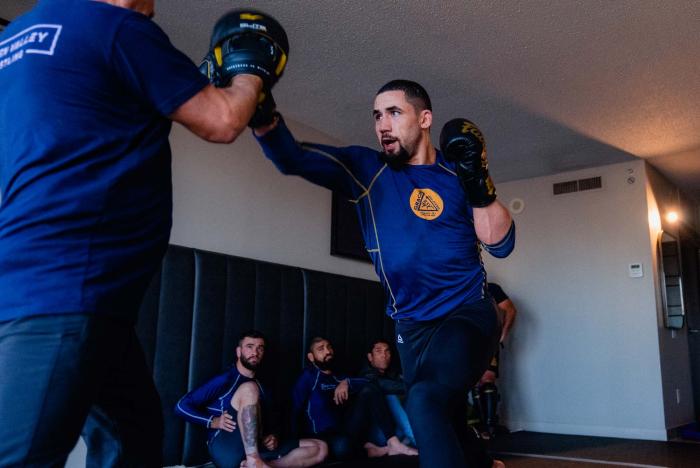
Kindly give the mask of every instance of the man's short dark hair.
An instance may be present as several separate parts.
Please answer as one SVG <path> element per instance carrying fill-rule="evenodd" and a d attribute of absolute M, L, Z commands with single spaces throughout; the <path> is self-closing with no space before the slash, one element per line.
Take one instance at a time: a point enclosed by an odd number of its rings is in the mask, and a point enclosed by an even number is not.
<path fill-rule="evenodd" d="M 326 341 L 330 343 L 330 340 L 321 336 L 314 336 L 309 343 L 308 350 L 308 352 L 313 352 L 313 349 L 314 345 L 322 341 Z"/>
<path fill-rule="evenodd" d="M 266 343 L 267 343 L 267 339 L 263 333 L 259 331 L 254 329 L 251 329 L 244 332 L 239 335 L 238 344 L 240 347 L 242 343 L 245 338 L 252 338 L 261 339 Z"/>
<path fill-rule="evenodd" d="M 370 343 L 367 353 L 372 353 L 373 350 L 376 345 L 381 343 L 386 344 L 389 348 L 391 351 L 391 344 L 388 340 L 381 338 L 379 338 L 374 340 Z"/>
<path fill-rule="evenodd" d="M 398 79 L 399 80 L 393 80 L 382 86 L 376 94 L 378 95 L 384 92 L 391 91 L 404 91 L 406 98 L 418 111 L 427 110 L 432 111 L 432 105 L 428 93 L 421 85 L 414 81 Z"/>

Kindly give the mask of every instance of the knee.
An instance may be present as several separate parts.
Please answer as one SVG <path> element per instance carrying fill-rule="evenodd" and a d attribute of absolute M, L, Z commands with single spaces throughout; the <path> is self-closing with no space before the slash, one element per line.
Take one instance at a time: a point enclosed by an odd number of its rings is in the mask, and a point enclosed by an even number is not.
<path fill-rule="evenodd" d="M 406 408 L 409 414 L 420 414 L 426 411 L 430 411 L 436 408 L 446 407 L 450 398 L 450 392 L 448 388 L 436 383 L 425 381 L 420 381 L 413 385 L 409 390 Z"/>
<path fill-rule="evenodd" d="M 496 379 L 496 375 L 494 371 L 490 370 L 486 370 L 488 371 L 485 371 L 479 382 L 479 385 L 483 385 L 488 383 L 495 384 Z"/>
<path fill-rule="evenodd" d="M 238 407 L 233 403 L 238 401 L 241 407 L 252 404 L 256 404 L 259 400 L 259 389 L 258 385 L 254 382 L 246 382 L 241 384 L 232 397 L 231 404 L 234 408 Z"/>
<path fill-rule="evenodd" d="M 419 381 L 410 388 L 408 395 L 408 401 L 409 405 L 419 402 L 430 402 L 443 399 L 447 396 L 439 384 L 427 381 Z"/>
<path fill-rule="evenodd" d="M 329 450 L 327 445 L 324 441 L 316 439 L 312 439 L 317 450 L 316 456 L 312 460 L 312 464 L 319 464 L 323 462 L 327 458 Z"/>

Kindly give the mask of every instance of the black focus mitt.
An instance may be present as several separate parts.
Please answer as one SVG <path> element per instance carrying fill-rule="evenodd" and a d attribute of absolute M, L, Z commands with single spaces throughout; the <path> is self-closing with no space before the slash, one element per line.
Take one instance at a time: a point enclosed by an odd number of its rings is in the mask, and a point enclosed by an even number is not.
<path fill-rule="evenodd" d="M 231 11 L 220 18 L 214 26 L 210 44 L 210 48 L 214 69 L 218 71 L 219 77 L 216 85 L 221 87 L 228 86 L 233 76 L 240 74 L 251 74 L 259 76 L 263 81 L 265 89 L 271 89 L 282 75 L 286 66 L 289 50 L 289 46 L 286 33 L 280 24 L 272 17 L 259 11 L 250 9 L 238 9 Z"/>

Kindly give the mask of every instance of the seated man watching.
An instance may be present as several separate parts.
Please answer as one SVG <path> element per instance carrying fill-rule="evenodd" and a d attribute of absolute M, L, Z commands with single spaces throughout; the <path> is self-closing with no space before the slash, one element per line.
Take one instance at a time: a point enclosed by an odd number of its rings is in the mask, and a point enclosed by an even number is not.
<path fill-rule="evenodd" d="M 262 385 L 254 377 L 263 359 L 265 350 L 265 339 L 261 332 L 251 330 L 241 335 L 236 349 L 237 361 L 230 369 L 182 397 L 175 407 L 175 413 L 192 423 L 208 427 L 208 449 L 214 463 L 219 468 L 245 466 L 249 468 L 270 467 L 308 467 L 322 462 L 327 454 L 327 447 L 324 441 L 311 439 L 291 440 L 280 443 L 277 435 L 265 431 L 265 424 L 271 424 L 270 411 L 271 402 Z"/>
<path fill-rule="evenodd" d="M 301 433 L 325 440 L 329 445 L 330 454 L 337 459 L 350 459 L 360 451 L 361 444 L 367 441 L 372 424 L 378 426 L 387 444 L 380 447 L 374 444 L 366 444 L 367 455 L 371 457 L 402 454 L 409 455 L 417 455 L 418 451 L 402 443 L 397 437 L 395 424 L 380 390 L 363 378 L 349 378 L 333 371 L 334 351 L 330 341 L 321 337 L 316 337 L 311 340 L 307 357 L 310 363 L 301 375 L 294 386 L 292 398 L 292 429 L 294 434 Z"/>
<path fill-rule="evenodd" d="M 406 387 L 396 367 L 392 365 L 392 354 L 389 342 L 380 338 L 372 342 L 368 350 L 367 357 L 368 361 L 362 372 L 362 376 L 375 385 L 382 391 L 397 428 L 397 435 L 403 442 L 415 447 L 416 443 L 408 417 L 403 405 L 406 394 Z"/>

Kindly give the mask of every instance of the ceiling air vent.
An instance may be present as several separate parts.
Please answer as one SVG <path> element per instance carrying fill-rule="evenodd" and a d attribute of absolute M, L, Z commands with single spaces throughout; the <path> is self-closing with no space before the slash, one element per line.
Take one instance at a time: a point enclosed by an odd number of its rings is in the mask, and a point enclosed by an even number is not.
<path fill-rule="evenodd" d="M 553 184 L 553 194 L 556 195 L 598 189 L 602 188 L 602 178 L 598 176 L 589 178 L 576 180 L 557 183 Z"/>

